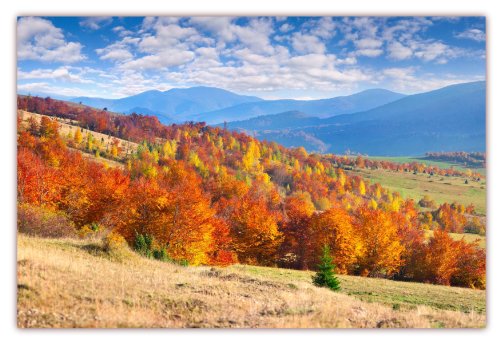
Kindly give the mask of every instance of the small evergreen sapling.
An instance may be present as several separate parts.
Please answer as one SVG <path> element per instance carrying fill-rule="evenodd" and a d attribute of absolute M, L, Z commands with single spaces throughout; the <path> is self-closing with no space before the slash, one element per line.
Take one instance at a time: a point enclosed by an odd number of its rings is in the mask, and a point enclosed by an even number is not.
<path fill-rule="evenodd" d="M 332 259 L 330 255 L 330 249 L 328 245 L 324 245 L 321 258 L 321 262 L 318 266 L 318 272 L 313 276 L 313 284 L 319 287 L 325 287 L 329 288 L 334 291 L 340 290 L 340 284 L 339 280 L 335 277 L 334 272 L 335 266 L 332 262 Z"/>

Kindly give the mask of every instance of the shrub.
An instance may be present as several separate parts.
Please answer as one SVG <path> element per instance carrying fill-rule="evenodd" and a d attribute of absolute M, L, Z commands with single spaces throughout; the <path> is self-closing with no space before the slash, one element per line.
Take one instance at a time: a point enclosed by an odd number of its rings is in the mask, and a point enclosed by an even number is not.
<path fill-rule="evenodd" d="M 103 247 L 104 251 L 109 252 L 119 250 L 124 248 L 128 250 L 128 245 L 124 237 L 119 234 L 115 232 L 110 232 L 103 240 Z"/>
<path fill-rule="evenodd" d="M 18 216 L 17 220 L 18 226 L 18 232 L 29 235 L 54 238 L 75 236 L 76 232 L 76 228 L 74 224 L 64 212 L 56 211 L 42 207 L 35 206 L 28 204 L 18 205 Z"/>
<path fill-rule="evenodd" d="M 157 245 L 158 246 L 155 242 L 153 237 L 147 234 L 137 234 L 134 243 L 134 250 L 138 252 L 141 255 L 148 258 L 153 258 L 160 261 L 174 263 L 183 266 L 188 266 L 188 261 L 184 259 L 182 260 L 177 260 L 171 259 L 165 247 L 156 249 Z"/>
<path fill-rule="evenodd" d="M 154 257 L 153 256 L 153 251 L 152 247 L 153 243 L 153 237 L 147 234 L 137 234 L 134 243 L 134 250 L 135 250 L 140 254 L 148 258 Z"/>
<path fill-rule="evenodd" d="M 83 225 L 77 232 L 77 234 L 80 239 L 86 239 L 92 237 L 95 233 L 90 227 L 89 225 Z"/>
<path fill-rule="evenodd" d="M 153 258 L 157 260 L 164 261 L 171 261 L 171 258 L 169 257 L 165 248 L 160 248 L 162 249 L 154 250 L 153 253 Z"/>
<path fill-rule="evenodd" d="M 485 236 L 486 232 L 486 227 L 478 217 L 474 217 L 469 221 L 468 221 L 464 228 L 464 232 L 467 233 L 477 234 Z"/>
<path fill-rule="evenodd" d="M 340 283 L 334 274 L 335 265 L 332 263 L 332 259 L 330 255 L 330 249 L 328 245 L 325 245 L 322 254 L 321 258 L 321 262 L 318 266 L 318 272 L 313 277 L 313 284 L 319 287 L 326 287 L 332 290 L 336 291 L 340 290 Z"/>
<path fill-rule="evenodd" d="M 434 200 L 427 195 L 423 195 L 425 196 L 418 202 L 419 206 L 427 208 L 435 209 L 437 206 Z"/>
<path fill-rule="evenodd" d="M 102 250 L 106 253 L 106 257 L 110 258 L 115 261 L 122 262 L 133 260 L 137 255 L 133 254 L 127 242 L 124 237 L 117 233 L 112 231 L 103 238 L 102 243 Z"/>

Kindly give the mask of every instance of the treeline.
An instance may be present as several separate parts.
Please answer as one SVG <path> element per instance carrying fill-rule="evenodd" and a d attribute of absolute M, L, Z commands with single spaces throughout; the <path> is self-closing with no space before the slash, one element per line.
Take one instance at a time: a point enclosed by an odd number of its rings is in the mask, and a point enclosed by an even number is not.
<path fill-rule="evenodd" d="M 484 178 L 484 175 L 474 171 L 469 170 L 459 170 L 452 168 L 441 168 L 423 163 L 415 162 L 400 163 L 389 161 L 379 160 L 375 160 L 358 156 L 354 158 L 346 156 L 326 155 L 340 167 L 352 167 L 372 169 L 381 169 L 399 172 L 405 172 L 422 173 L 430 175 L 448 176 L 452 176 L 468 178 L 472 178 L 478 180 Z M 452 163 L 457 161 L 448 161 Z"/>
<path fill-rule="evenodd" d="M 139 237 L 151 237 L 154 251 L 164 251 L 173 260 L 187 260 L 191 264 L 208 264 L 225 265 L 237 262 L 251 264 L 307 269 L 315 268 L 323 246 L 327 244 L 341 273 L 392 278 L 482 288 L 485 284 L 485 252 L 476 244 L 453 240 L 446 231 L 452 231 L 438 217 L 423 218 L 418 205 L 376 184 L 370 185 L 361 178 L 349 176 L 328 157 L 308 153 L 303 149 L 286 149 L 276 143 L 260 142 L 244 134 L 208 127 L 201 123 L 158 127 L 159 137 L 143 140 L 136 152 L 125 162 L 125 170 L 112 169 L 85 159 L 77 152 L 68 150 L 65 145 L 76 137 L 61 138 L 57 132 L 57 122 L 45 117 L 35 133 L 19 120 L 18 161 L 18 202 L 23 209 L 28 205 L 32 218 L 34 209 L 45 213 L 49 211 L 70 221 L 80 235 L 109 231 L 123 236 L 132 247 Z M 138 116 L 134 127 L 141 138 L 147 137 L 150 132 L 141 132 L 143 116 Z M 434 230 L 434 236 L 429 240 L 424 239 L 426 225 Z M 461 212 L 456 206 L 451 212 Z"/>
<path fill-rule="evenodd" d="M 475 167 L 486 168 L 486 153 L 476 152 L 469 153 L 465 152 L 426 152 L 426 158 L 430 160 L 442 161 L 446 162 L 450 162 L 464 165 L 466 167 Z"/>

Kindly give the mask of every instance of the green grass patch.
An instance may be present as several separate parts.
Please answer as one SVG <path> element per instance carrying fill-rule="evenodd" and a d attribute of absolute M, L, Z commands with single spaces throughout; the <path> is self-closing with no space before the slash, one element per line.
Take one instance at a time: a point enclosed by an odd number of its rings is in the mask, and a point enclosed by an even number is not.
<path fill-rule="evenodd" d="M 472 311 L 479 313 L 484 313 L 486 308 L 486 291 L 411 282 L 404 282 L 382 279 L 343 275 L 337 275 L 340 281 L 341 288 L 340 292 L 355 297 L 364 301 L 385 304 L 399 309 L 412 308 L 423 305 L 438 309 L 457 311 L 468 313 Z M 303 271 L 286 269 L 241 265 L 235 265 L 228 268 L 237 272 L 271 279 L 281 282 L 301 281 L 306 282 L 311 282 L 311 276 L 315 273 L 308 271 Z"/>
<path fill-rule="evenodd" d="M 442 169 L 453 168 L 457 170 L 465 171 L 467 169 L 478 172 L 482 175 L 486 175 L 486 168 L 467 167 L 461 164 L 450 162 L 430 160 L 425 157 L 394 156 L 396 157 L 391 156 L 387 157 L 388 156 L 367 156 L 366 158 L 373 160 L 380 160 L 389 161 L 397 163 L 411 163 L 413 162 L 422 163 L 428 166 L 434 166 L 438 167 Z"/>

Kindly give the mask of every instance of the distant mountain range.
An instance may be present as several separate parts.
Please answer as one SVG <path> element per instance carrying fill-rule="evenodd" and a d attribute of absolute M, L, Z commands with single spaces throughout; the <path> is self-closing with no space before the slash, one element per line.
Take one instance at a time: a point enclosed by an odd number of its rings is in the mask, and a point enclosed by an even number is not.
<path fill-rule="evenodd" d="M 100 108 L 106 108 L 111 111 L 129 114 L 133 112 L 157 115 L 163 123 L 191 121 L 204 121 L 210 124 L 246 119 L 265 114 L 271 114 L 288 111 L 300 111 L 306 114 L 326 117 L 348 113 L 353 113 L 370 109 L 402 98 L 405 95 L 382 89 L 374 89 L 368 90 L 348 96 L 341 96 L 328 99 L 304 101 L 298 100 L 264 100 L 257 97 L 239 95 L 222 89 L 209 87 L 195 87 L 191 88 L 176 88 L 162 92 L 154 90 L 145 92 L 132 96 L 119 99 L 109 99 L 82 97 L 70 99 L 71 101 L 80 102 L 85 105 Z"/>
<path fill-rule="evenodd" d="M 132 96 L 119 99 L 109 99 L 82 97 L 70 99 L 71 101 L 78 102 L 89 106 L 101 108 L 105 107 L 112 111 L 128 114 L 133 112 L 145 114 L 156 114 L 163 123 L 182 122 L 189 120 L 193 120 L 193 117 L 201 113 L 229 107 L 244 103 L 251 102 L 262 101 L 257 97 L 240 95 L 222 89 L 209 87 L 193 87 L 191 88 L 175 88 L 163 92 L 155 90 L 148 91 Z"/>
<path fill-rule="evenodd" d="M 484 81 L 448 86 L 434 91 L 404 97 L 396 101 L 362 112 L 340 115 L 324 119 L 308 116 L 299 112 L 291 112 L 262 116 L 243 121 L 228 123 L 226 127 L 248 132 L 260 139 L 272 140 L 287 146 L 303 146 L 310 151 L 342 153 L 348 150 L 355 153 L 392 156 L 403 155 L 421 155 L 429 151 L 486 151 L 486 85 Z"/>
<path fill-rule="evenodd" d="M 210 124 L 246 119 L 258 116 L 289 111 L 299 111 L 305 114 L 321 117 L 328 117 L 341 114 L 352 113 L 363 111 L 398 100 L 406 95 L 383 89 L 370 89 L 347 96 L 341 96 L 327 99 L 315 100 L 268 100 L 239 104 L 229 108 L 221 109 L 207 113 L 203 113 L 193 118 L 205 121 Z"/>
<path fill-rule="evenodd" d="M 258 138 L 276 141 L 288 147 L 304 146 L 308 151 L 343 153 L 348 150 L 352 152 L 373 155 L 420 155 L 429 151 L 485 151 L 485 135 L 486 85 L 484 81 L 453 85 L 429 92 L 409 96 L 383 89 L 371 89 L 350 95 L 318 100 L 264 100 L 257 97 L 241 95 L 221 89 L 208 87 L 177 88 L 162 92 L 154 90 L 119 99 L 53 97 L 99 108 L 106 108 L 110 111 L 127 114 L 134 112 L 155 115 L 165 124 L 189 121 L 204 121 L 212 125 L 218 125 L 252 134 Z"/>

